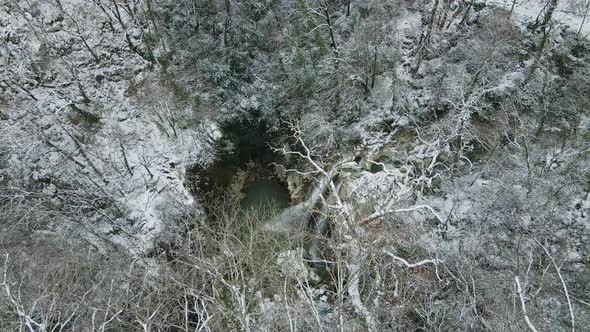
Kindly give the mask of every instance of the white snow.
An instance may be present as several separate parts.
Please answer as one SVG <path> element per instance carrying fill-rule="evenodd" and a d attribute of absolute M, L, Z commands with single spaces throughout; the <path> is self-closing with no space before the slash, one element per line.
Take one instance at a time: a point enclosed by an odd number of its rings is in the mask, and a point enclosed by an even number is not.
<path fill-rule="evenodd" d="M 186 119 L 187 125 L 171 124 L 169 120 L 177 114 L 193 114 L 182 105 L 175 105 L 170 91 L 158 85 L 159 73 L 146 70 L 146 61 L 129 49 L 122 30 L 103 30 L 100 23 L 106 20 L 101 12 L 84 1 L 61 0 L 66 12 L 75 14 L 76 19 L 84 18 L 84 23 L 74 21 L 66 16 L 63 21 L 49 25 L 59 14 L 58 7 L 52 3 L 38 3 L 40 15 L 31 21 L 34 28 L 47 33 L 32 33 L 30 24 L 15 12 L 8 13 L 0 7 L 0 38 L 11 37 L 10 41 L 0 45 L 0 75 L 27 88 L 36 100 L 13 86 L 5 95 L 8 120 L 0 122 L 0 137 L 9 154 L 7 166 L 16 178 L 38 180 L 46 177 L 68 185 L 79 195 L 106 196 L 115 202 L 132 222 L 121 221 L 122 233 L 108 235 L 110 241 L 129 247 L 131 251 L 140 254 L 150 249 L 157 237 L 162 236 L 175 217 L 192 208 L 194 202 L 185 185 L 185 170 L 196 163 L 205 164 L 213 158 L 207 151 L 223 135 L 217 124 L 204 118 Z M 84 117 L 72 109 L 72 105 L 97 118 L 99 122 L 85 128 L 85 119 L 73 121 L 72 116 Z M 39 85 L 30 67 L 45 66 L 50 73 Z M 90 52 L 80 42 L 76 22 L 82 35 L 97 54 L 104 55 L 98 65 Z M 113 231 L 109 222 L 104 226 L 92 225 L 106 233 Z M 49 50 L 49 57 L 43 60 L 39 53 L 43 46 Z M 85 104 L 78 82 L 91 102 Z M 55 186 L 46 192 L 53 194 L 58 190 Z M 137 92 L 131 92 L 130 86 L 135 85 Z M 95 237 L 80 231 L 81 236 Z M 98 217 L 97 223 L 107 222 Z M 100 73 L 102 80 L 96 80 Z"/>
<path fill-rule="evenodd" d="M 567 26 L 572 30 L 577 32 L 581 28 L 581 33 L 586 34 L 590 33 L 590 18 L 588 18 L 582 27 L 583 16 L 583 12 L 577 13 L 572 12 L 571 8 L 573 4 L 573 0 L 560 0 L 553 16 L 554 20 Z M 515 5 L 513 14 L 516 21 L 524 25 L 534 21 L 538 17 L 543 18 L 543 14 L 539 15 L 545 7 L 547 1 L 531 0 L 517 0 Z M 487 3 L 509 10 L 510 10 L 513 1 L 503 0 L 492 0 Z"/>

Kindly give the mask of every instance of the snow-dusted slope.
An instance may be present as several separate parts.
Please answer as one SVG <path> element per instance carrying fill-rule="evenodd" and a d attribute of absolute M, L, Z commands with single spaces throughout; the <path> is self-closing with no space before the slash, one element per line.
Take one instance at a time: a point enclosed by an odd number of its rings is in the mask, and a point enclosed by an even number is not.
<path fill-rule="evenodd" d="M 584 21 L 584 17 L 586 10 L 586 3 L 574 0 L 560 0 L 554 13 L 553 18 L 557 23 L 565 25 L 570 29 L 585 35 L 590 33 L 590 22 L 588 17 Z M 542 20 L 544 12 L 549 5 L 549 1 L 531 0 L 516 0 L 514 3 L 513 16 L 521 25 L 526 25 L 537 20 Z M 513 1 L 507 0 L 492 0 L 487 3 L 510 11 L 513 5 Z"/>
<path fill-rule="evenodd" d="M 163 235 L 168 227 L 174 226 L 174 220 L 193 206 L 193 199 L 185 187 L 185 169 L 196 163 L 206 164 L 211 158 L 207 154 L 212 142 L 221 135 L 215 124 L 197 117 L 183 118 L 178 114 L 191 113 L 190 105 L 177 103 L 169 90 L 161 85 L 160 72 L 151 70 L 147 61 L 129 48 L 124 33 L 132 35 L 131 41 L 140 47 L 142 41 L 132 36 L 136 32 L 131 19 L 122 15 L 128 25 L 124 31 L 112 17 L 83 1 L 61 1 L 61 9 L 55 3 L 39 2 L 33 7 L 14 3 L 0 7 L 0 36 L 4 41 L 0 47 L 0 84 L 2 101 L 0 109 L 4 118 L 0 124 L 5 163 L 2 172 L 7 186 L 19 189 L 41 186 L 44 194 L 67 205 L 69 195 L 76 195 L 84 216 L 74 214 L 70 208 L 62 207 L 63 219 L 54 221 L 53 230 L 74 229 L 101 248 L 103 239 L 129 248 L 132 253 L 141 254 L 150 250 L 156 238 Z M 77 222 L 84 223 L 91 222 L 94 236 L 75 226 Z M 94 204 L 99 200 L 108 200 L 112 206 Z"/>

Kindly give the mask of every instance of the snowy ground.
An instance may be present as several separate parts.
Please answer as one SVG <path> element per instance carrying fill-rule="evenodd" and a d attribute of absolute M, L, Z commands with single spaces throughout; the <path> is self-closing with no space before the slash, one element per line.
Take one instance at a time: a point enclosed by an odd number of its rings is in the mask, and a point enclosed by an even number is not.
<path fill-rule="evenodd" d="M 558 23 L 566 25 L 572 30 L 587 35 L 590 31 L 590 23 L 588 18 L 583 22 L 584 9 L 584 4 L 579 1 L 571 0 L 560 0 L 553 17 Z M 540 21 L 543 17 L 543 12 L 546 7 L 547 1 L 531 0 L 517 0 L 514 6 L 513 14 L 518 22 L 524 26 L 534 21 L 538 18 Z M 487 3 L 493 5 L 509 10 L 512 6 L 512 1 L 506 0 L 491 0 Z"/>
<path fill-rule="evenodd" d="M 0 6 L 0 35 L 6 42 L 0 46 L 0 88 L 2 92 L 0 111 L 5 118 L 0 124 L 6 163 L 2 172 L 10 187 L 19 188 L 35 183 L 46 187 L 43 192 L 55 198 L 74 194 L 89 200 L 105 197 L 115 202 L 123 212 L 123 219 L 107 222 L 98 215 L 93 226 L 108 241 L 127 247 L 132 253 L 141 254 L 151 250 L 155 239 L 173 225 L 171 221 L 194 203 L 185 185 L 185 170 L 196 163 L 206 164 L 210 159 L 210 145 L 222 135 L 214 123 L 200 118 L 178 119 L 178 114 L 190 113 L 190 106 L 176 104 L 169 90 L 151 82 L 159 82 L 159 71 L 149 71 L 147 62 L 128 48 L 123 29 L 110 21 L 114 29 L 108 29 L 106 14 L 82 1 L 61 1 L 63 12 L 53 3 L 37 3 L 30 7 Z M 139 44 L 132 21 L 124 15 L 133 42 Z M 97 237 L 80 231 L 99 247 L 103 247 Z M 58 223 L 57 228 L 76 227 L 72 224 Z"/>

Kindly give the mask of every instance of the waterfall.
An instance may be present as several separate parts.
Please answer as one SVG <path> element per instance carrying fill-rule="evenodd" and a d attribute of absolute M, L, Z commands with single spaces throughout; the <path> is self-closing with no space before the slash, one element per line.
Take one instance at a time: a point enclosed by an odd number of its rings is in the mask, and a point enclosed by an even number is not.
<path fill-rule="evenodd" d="M 319 185 L 315 187 L 313 191 L 305 201 L 285 209 L 277 215 L 268 223 L 264 226 L 264 230 L 276 232 L 288 232 L 293 230 L 302 229 L 311 215 L 313 207 L 318 203 L 330 180 L 329 178 L 324 177 L 319 180 Z"/>

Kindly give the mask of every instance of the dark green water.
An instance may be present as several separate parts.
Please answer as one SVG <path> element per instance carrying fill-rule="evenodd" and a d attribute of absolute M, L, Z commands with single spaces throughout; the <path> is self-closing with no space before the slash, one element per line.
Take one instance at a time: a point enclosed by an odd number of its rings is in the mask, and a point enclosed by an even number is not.
<path fill-rule="evenodd" d="M 289 206 L 289 194 L 286 188 L 282 184 L 275 180 L 269 179 L 258 179 L 246 185 L 242 191 L 245 195 L 241 203 L 242 207 L 246 209 L 251 208 L 257 208 L 261 206 L 265 207 L 286 208 Z"/>
<path fill-rule="evenodd" d="M 216 196 L 223 194 L 232 183 L 236 172 L 241 170 L 248 173 L 248 180 L 242 190 L 244 197 L 240 206 L 245 209 L 257 207 L 282 209 L 289 207 L 289 194 L 287 188 L 279 181 L 273 177 L 274 169 L 268 165 L 280 158 L 269 147 L 268 142 L 273 139 L 269 134 L 269 130 L 265 122 L 254 119 L 249 121 L 227 123 L 222 126 L 225 139 L 218 148 L 223 149 L 223 145 L 230 141 L 233 148 L 231 153 L 227 154 L 205 169 L 201 168 L 197 165 L 189 172 L 196 174 L 196 188 L 195 192 L 203 197 L 214 200 Z M 250 166 L 253 162 L 256 166 Z"/>

